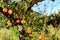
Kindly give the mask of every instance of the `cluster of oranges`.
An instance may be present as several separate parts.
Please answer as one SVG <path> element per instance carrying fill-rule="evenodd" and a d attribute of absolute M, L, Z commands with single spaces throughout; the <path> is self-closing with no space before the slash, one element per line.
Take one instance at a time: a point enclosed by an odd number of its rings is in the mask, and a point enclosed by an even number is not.
<path fill-rule="evenodd" d="M 6 8 L 3 8 L 3 12 L 5 13 L 12 14 L 13 13 L 12 9 L 7 10 L 9 9 Z M 11 22 L 7 22 L 8 26 L 12 26 L 12 23 Z M 2 16 L 4 16 L 4 14 L 2 12 Z"/>
<path fill-rule="evenodd" d="M 7 24 L 9 27 L 13 25 L 12 24 L 9 19 L 7 22 Z"/>
<path fill-rule="evenodd" d="M 22 19 L 24 20 L 21 20 L 21 23 L 24 24 L 26 23 L 26 20 Z M 20 23 L 20 22 L 19 18 L 17 21 L 16 19 L 16 23 Z"/>
<path fill-rule="evenodd" d="M 32 37 L 32 32 L 30 28 L 30 26 L 27 31 L 29 37 Z"/>
<path fill-rule="evenodd" d="M 18 18 L 16 21 L 16 23 L 20 23 L 21 22 L 23 24 L 27 23 L 25 22 L 27 21 L 23 19 L 21 20 L 19 19 L 19 15 L 17 14 L 11 14 L 13 13 L 12 9 L 7 10 L 9 9 L 7 8 L 3 8 L 3 11 L 4 13 L 8 13 L 9 15 L 13 15 L 13 17 Z M 6 23 L 9 25 L 7 26 L 12 26 L 12 23 L 10 22 Z M 4 14 L 2 12 L 2 16 L 4 16 Z"/>
<path fill-rule="evenodd" d="M 39 38 L 39 40 L 44 40 L 44 35 L 40 35 Z"/>
<path fill-rule="evenodd" d="M 12 9 L 9 9 L 9 11 L 6 7 L 5 9 L 4 7 L 3 12 L 8 12 L 8 14 L 12 14 L 13 13 Z"/>

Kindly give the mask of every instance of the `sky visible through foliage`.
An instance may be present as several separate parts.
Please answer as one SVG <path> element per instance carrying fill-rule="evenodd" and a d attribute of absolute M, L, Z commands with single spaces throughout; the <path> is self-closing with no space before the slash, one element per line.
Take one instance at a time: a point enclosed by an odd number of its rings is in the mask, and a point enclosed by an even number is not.
<path fill-rule="evenodd" d="M 59 9 L 60 11 L 60 0 L 55 0 L 55 2 L 53 2 L 50 0 L 46 0 L 44 1 L 36 3 L 39 5 L 36 5 L 36 4 L 32 7 L 32 11 L 33 10 L 36 12 L 38 12 L 42 14 L 47 13 L 45 14 L 49 15 L 56 12 L 57 13 Z M 47 6 L 44 6 L 45 5 Z M 44 12 L 44 10 L 45 10 L 45 11 Z"/>
<path fill-rule="evenodd" d="M 32 7 L 32 10 L 41 14 L 42 14 L 46 13 L 44 14 L 49 15 L 53 13 L 58 13 L 58 10 L 60 10 L 60 0 L 55 0 L 55 2 L 54 2 L 50 0 L 45 0 L 41 2 L 39 2 Z M 20 0 L 10 0 L 13 2 L 14 1 L 19 2 L 17 1 L 22 1 Z"/>

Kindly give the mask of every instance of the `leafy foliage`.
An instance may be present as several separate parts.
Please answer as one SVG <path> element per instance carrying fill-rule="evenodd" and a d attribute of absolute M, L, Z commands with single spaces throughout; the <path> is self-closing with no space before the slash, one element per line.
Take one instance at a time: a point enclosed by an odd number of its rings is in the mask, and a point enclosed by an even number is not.
<path fill-rule="evenodd" d="M 0 29 L 0 40 L 18 40 L 18 35 L 15 35 L 17 34 L 13 31 L 9 30 L 5 28 L 1 28 L 3 29 Z"/>
<path fill-rule="evenodd" d="M 59 25 L 60 25 L 60 14 L 53 14 L 49 16 L 46 16 L 46 15 L 41 15 L 36 13 L 36 12 L 33 12 L 30 7 L 31 7 L 31 4 L 29 3 L 34 2 L 32 3 L 33 6 L 33 3 L 36 4 L 34 3 L 35 1 L 30 0 L 32 1 L 25 0 L 17 3 L 16 2 L 13 2 L 11 4 L 7 4 L 3 2 L 0 3 L 1 4 L 0 7 L 1 7 L 1 10 L 0 11 L 2 12 L 0 13 L 0 30 L 1 32 L 0 32 L 0 35 L 3 35 L 0 37 L 1 38 L 1 40 L 19 40 L 20 39 L 20 40 L 57 40 L 57 39 L 60 40 L 60 36 L 58 34 L 60 34 L 59 30 L 60 31 L 59 29 L 60 29 L 60 26 Z M 3 11 L 4 8 L 7 8 L 7 11 L 5 12 Z M 39 1 L 37 0 L 36 3 Z M 8 33 L 9 35 L 7 35 Z M 3 37 L 4 39 L 2 39 Z M 10 13 L 12 13 L 10 14 Z M 58 17 L 56 18 L 56 17 Z M 19 20 L 17 21 L 17 20 Z M 6 37 L 6 36 L 8 36 Z M 9 37 L 7 38 L 7 37 Z M 30 9 L 29 9 L 30 8 Z M 5 9 L 6 10 L 6 9 Z M 28 9 L 29 9 L 29 10 Z M 10 11 L 9 10 L 10 10 Z M 8 11 L 9 11 L 9 12 Z M 5 35 L 6 34 L 6 35 Z"/>

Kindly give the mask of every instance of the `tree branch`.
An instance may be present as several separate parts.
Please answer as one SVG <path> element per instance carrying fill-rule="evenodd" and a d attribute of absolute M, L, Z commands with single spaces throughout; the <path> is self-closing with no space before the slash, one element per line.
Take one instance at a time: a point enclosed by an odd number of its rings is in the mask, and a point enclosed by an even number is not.
<path fill-rule="evenodd" d="M 33 5 L 39 3 L 37 2 L 42 2 L 44 0 L 35 0 L 31 2 L 30 3 L 30 4 L 27 10 L 27 11 L 31 10 L 31 8 Z"/>

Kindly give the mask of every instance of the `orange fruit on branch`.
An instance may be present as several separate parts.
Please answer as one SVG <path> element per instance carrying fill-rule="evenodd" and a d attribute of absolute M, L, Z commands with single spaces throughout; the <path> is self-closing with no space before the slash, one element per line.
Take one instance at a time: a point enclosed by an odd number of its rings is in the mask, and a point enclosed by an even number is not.
<path fill-rule="evenodd" d="M 18 14 L 14 14 L 15 19 L 16 18 L 19 18 L 19 15 Z"/>
<path fill-rule="evenodd" d="M 27 21 L 23 19 L 21 22 L 23 24 L 27 23 L 25 22 Z"/>
<path fill-rule="evenodd" d="M 12 26 L 12 23 L 10 22 L 6 23 L 9 25 L 7 26 Z"/>
<path fill-rule="evenodd" d="M 4 16 L 3 12 L 1 15 Z"/>
<path fill-rule="evenodd" d="M 16 19 L 16 23 L 19 23 L 20 22 L 19 18 L 17 21 Z"/>
<path fill-rule="evenodd" d="M 12 14 L 13 12 L 10 8 L 8 11 L 8 14 Z"/>
<path fill-rule="evenodd" d="M 3 12 L 7 12 L 9 10 L 7 8 L 3 8 Z"/>
<path fill-rule="evenodd" d="M 42 35 L 40 35 L 39 38 L 39 40 L 43 40 L 44 36 Z"/>
<path fill-rule="evenodd" d="M 7 23 L 8 26 L 12 26 L 12 22 L 11 24 L 10 20 L 8 20 Z"/>
<path fill-rule="evenodd" d="M 31 33 L 32 32 L 30 28 L 29 27 L 27 33 Z"/>
<path fill-rule="evenodd" d="M 28 33 L 31 33 L 31 30 L 28 30 Z"/>
<path fill-rule="evenodd" d="M 32 37 L 32 34 L 29 34 L 29 37 Z"/>

